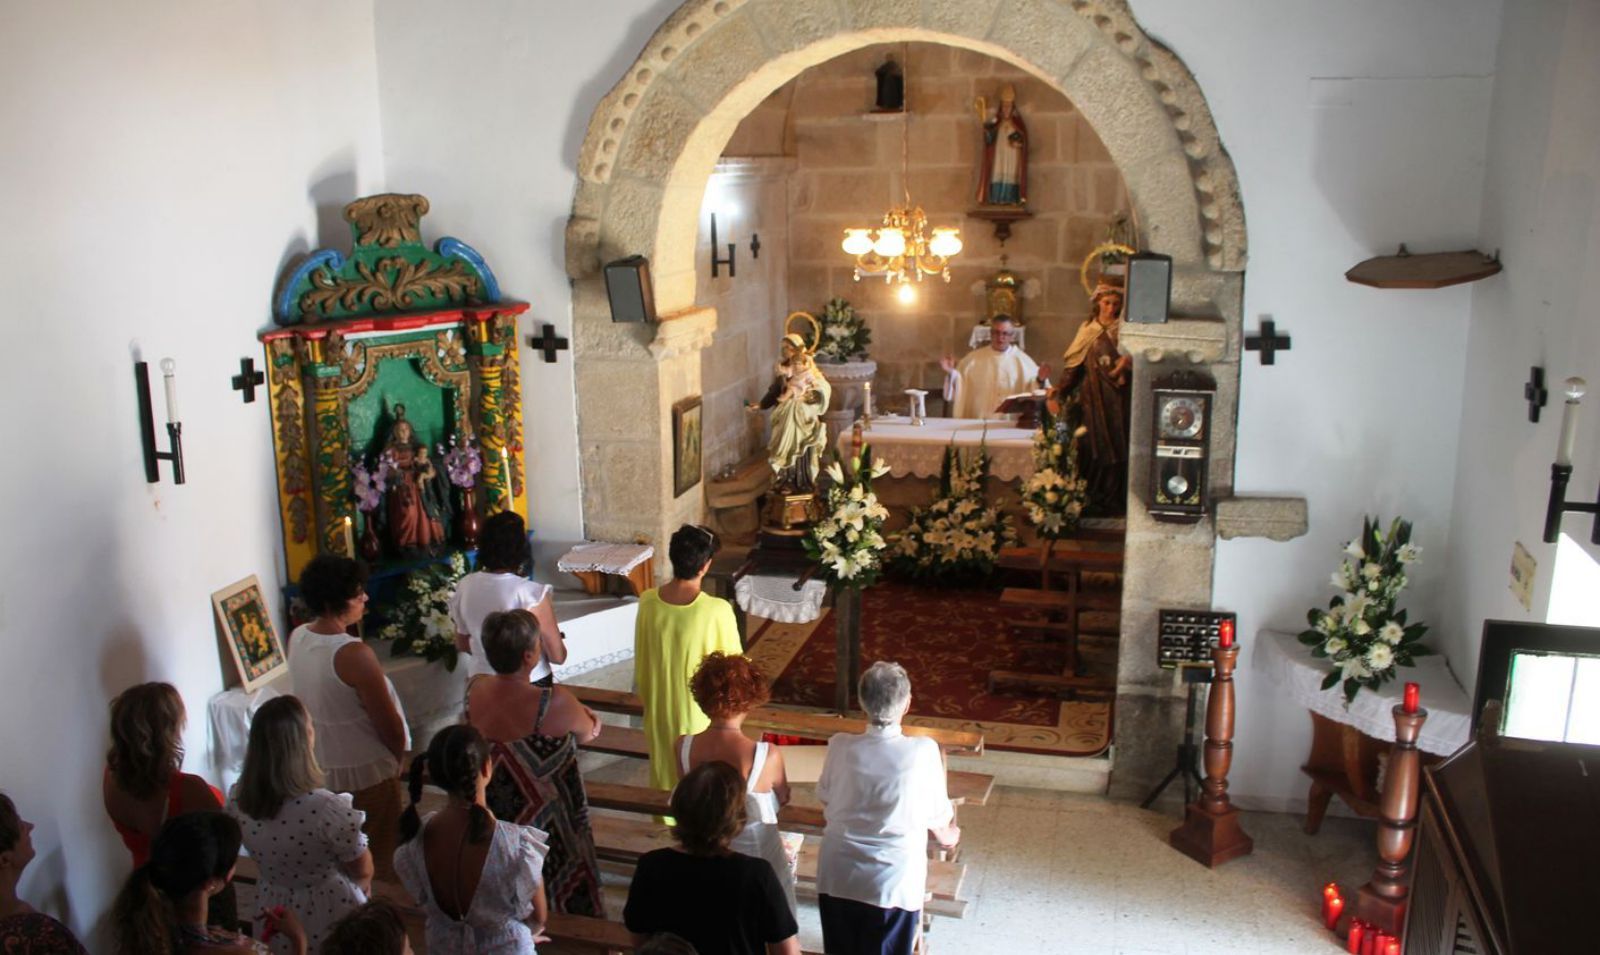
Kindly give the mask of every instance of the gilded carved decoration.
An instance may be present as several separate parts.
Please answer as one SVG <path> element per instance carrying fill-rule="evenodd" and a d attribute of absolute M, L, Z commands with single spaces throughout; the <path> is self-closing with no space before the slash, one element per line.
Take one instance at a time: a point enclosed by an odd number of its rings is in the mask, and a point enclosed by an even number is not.
<path fill-rule="evenodd" d="M 479 279 L 464 262 L 410 261 L 400 255 L 377 260 L 371 265 L 358 261 L 353 264 L 357 275 L 352 277 L 342 276 L 327 266 L 315 269 L 309 276 L 312 287 L 301 296 L 299 304 L 302 311 L 329 314 L 336 308 L 345 311 L 391 311 L 410 308 L 425 298 L 461 303 L 478 296 L 481 285 Z"/>
<path fill-rule="evenodd" d="M 300 366 L 294 340 L 276 339 L 268 343 L 267 356 L 272 414 L 283 516 L 289 540 L 295 544 L 305 544 L 310 538 L 312 517 L 310 459 L 305 424 L 305 398 L 300 375 Z"/>
<path fill-rule="evenodd" d="M 424 196 L 413 194 L 387 194 L 356 199 L 344 208 L 344 218 L 354 226 L 357 245 L 375 245 L 387 248 L 393 248 L 405 243 L 421 243 L 419 218 L 429 212 L 430 204 Z"/>
<path fill-rule="evenodd" d="M 520 362 L 506 361 L 502 375 L 502 394 L 501 405 L 506 410 L 505 420 L 508 444 L 516 464 L 511 470 L 511 497 L 520 503 L 526 494 L 521 463 L 525 451 L 520 383 Z M 494 340 L 507 354 L 516 354 L 517 342 L 517 324 L 514 316 L 502 316 L 495 321 Z"/>

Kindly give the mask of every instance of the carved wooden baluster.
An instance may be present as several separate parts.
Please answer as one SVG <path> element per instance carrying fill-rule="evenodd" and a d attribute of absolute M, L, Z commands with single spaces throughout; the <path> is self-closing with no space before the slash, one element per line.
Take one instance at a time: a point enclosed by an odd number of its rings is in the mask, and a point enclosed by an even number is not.
<path fill-rule="evenodd" d="M 1204 755 L 1205 778 L 1197 801 L 1186 808 L 1185 822 L 1171 833 L 1169 841 L 1177 850 L 1211 867 L 1252 852 L 1254 842 L 1239 826 L 1237 809 L 1231 805 L 1227 792 L 1227 775 L 1231 764 L 1235 714 L 1233 675 L 1239 650 L 1237 644 L 1213 648 L 1215 673 L 1208 698 Z"/>
<path fill-rule="evenodd" d="M 1355 917 L 1373 924 L 1390 935 L 1399 936 L 1402 932 L 1408 895 L 1407 860 L 1414 839 L 1420 788 L 1420 754 L 1416 743 L 1428 712 L 1416 704 L 1416 690 L 1409 690 L 1408 705 L 1398 704 L 1393 707 L 1396 739 L 1390 756 L 1381 799 L 1377 844 L 1379 859 L 1371 880 L 1359 889 Z"/>

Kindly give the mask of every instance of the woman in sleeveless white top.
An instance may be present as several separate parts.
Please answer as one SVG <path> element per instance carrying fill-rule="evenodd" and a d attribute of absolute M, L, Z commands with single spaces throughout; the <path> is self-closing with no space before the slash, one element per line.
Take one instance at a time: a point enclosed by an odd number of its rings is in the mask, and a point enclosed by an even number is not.
<path fill-rule="evenodd" d="M 745 800 L 747 819 L 744 829 L 732 840 L 730 847 L 733 851 L 767 861 L 772 867 L 784 890 L 792 915 L 797 909 L 794 875 L 782 843 L 778 823 L 779 802 L 777 794 L 770 790 L 763 792 L 753 791 L 762 775 L 770 745 L 766 742 L 757 742 L 751 768 L 747 779 Z M 694 736 L 685 736 L 681 742 L 678 762 L 680 778 L 689 772 L 690 749 Z"/>
<path fill-rule="evenodd" d="M 294 692 L 312 716 L 315 729 L 314 750 L 325 775 L 327 788 L 336 792 L 356 792 L 398 777 L 399 761 L 382 740 L 355 688 L 342 681 L 334 670 L 334 655 L 346 646 L 361 641 L 347 634 L 323 634 L 302 625 L 291 634 L 288 662 Z M 385 677 L 388 693 L 404 724 L 404 712 L 392 683 Z M 407 733 L 406 746 L 411 744 Z"/>

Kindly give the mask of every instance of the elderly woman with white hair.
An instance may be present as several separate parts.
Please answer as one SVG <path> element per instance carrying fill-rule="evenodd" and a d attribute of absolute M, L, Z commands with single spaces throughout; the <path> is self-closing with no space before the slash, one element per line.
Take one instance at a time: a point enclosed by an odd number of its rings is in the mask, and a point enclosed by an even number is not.
<path fill-rule="evenodd" d="M 879 661 L 860 676 L 859 696 L 871 724 L 863 734 L 834 734 L 816 790 L 825 810 L 826 824 L 816 877 L 825 950 L 832 955 L 911 955 L 919 933 L 927 876 L 927 833 L 931 832 L 941 845 L 954 846 L 961 836 L 948 795 L 943 757 L 934 739 L 904 736 L 900 725 L 911 699 L 909 678 L 900 664 Z"/>

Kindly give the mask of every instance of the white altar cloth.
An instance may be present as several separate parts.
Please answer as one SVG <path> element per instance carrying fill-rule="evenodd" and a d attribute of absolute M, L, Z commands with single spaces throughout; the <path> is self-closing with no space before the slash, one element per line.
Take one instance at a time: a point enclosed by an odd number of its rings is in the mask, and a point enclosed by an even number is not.
<path fill-rule="evenodd" d="M 863 434 L 863 441 L 871 446 L 874 457 L 883 459 L 888 465 L 892 476 L 936 477 L 940 474 L 944 451 L 952 442 L 966 453 L 984 446 L 991 458 L 991 475 L 1002 480 L 1026 479 L 1033 474 L 1032 440 L 1034 431 L 1013 426 L 1015 416 L 1009 415 L 988 419 L 925 418 L 923 426 L 912 426 L 905 417 L 875 417 Z M 846 430 L 839 435 L 837 446 L 841 458 L 848 459 L 851 449 L 852 431 Z"/>
<path fill-rule="evenodd" d="M 1399 667 L 1396 678 L 1376 692 L 1363 688 L 1346 709 L 1342 688 L 1337 685 L 1325 691 L 1319 689 L 1330 665 L 1310 656 L 1309 649 L 1298 642 L 1296 635 L 1263 629 L 1258 635 L 1251 658 L 1251 671 L 1263 674 L 1285 690 L 1293 701 L 1335 722 L 1350 725 L 1376 740 L 1394 741 L 1393 707 L 1401 702 L 1405 682 L 1419 683 L 1422 707 L 1429 713 L 1418 738 L 1418 749 L 1441 756 L 1451 755 L 1468 742 L 1470 735 L 1470 701 L 1441 656 L 1420 657 L 1416 667 Z"/>

